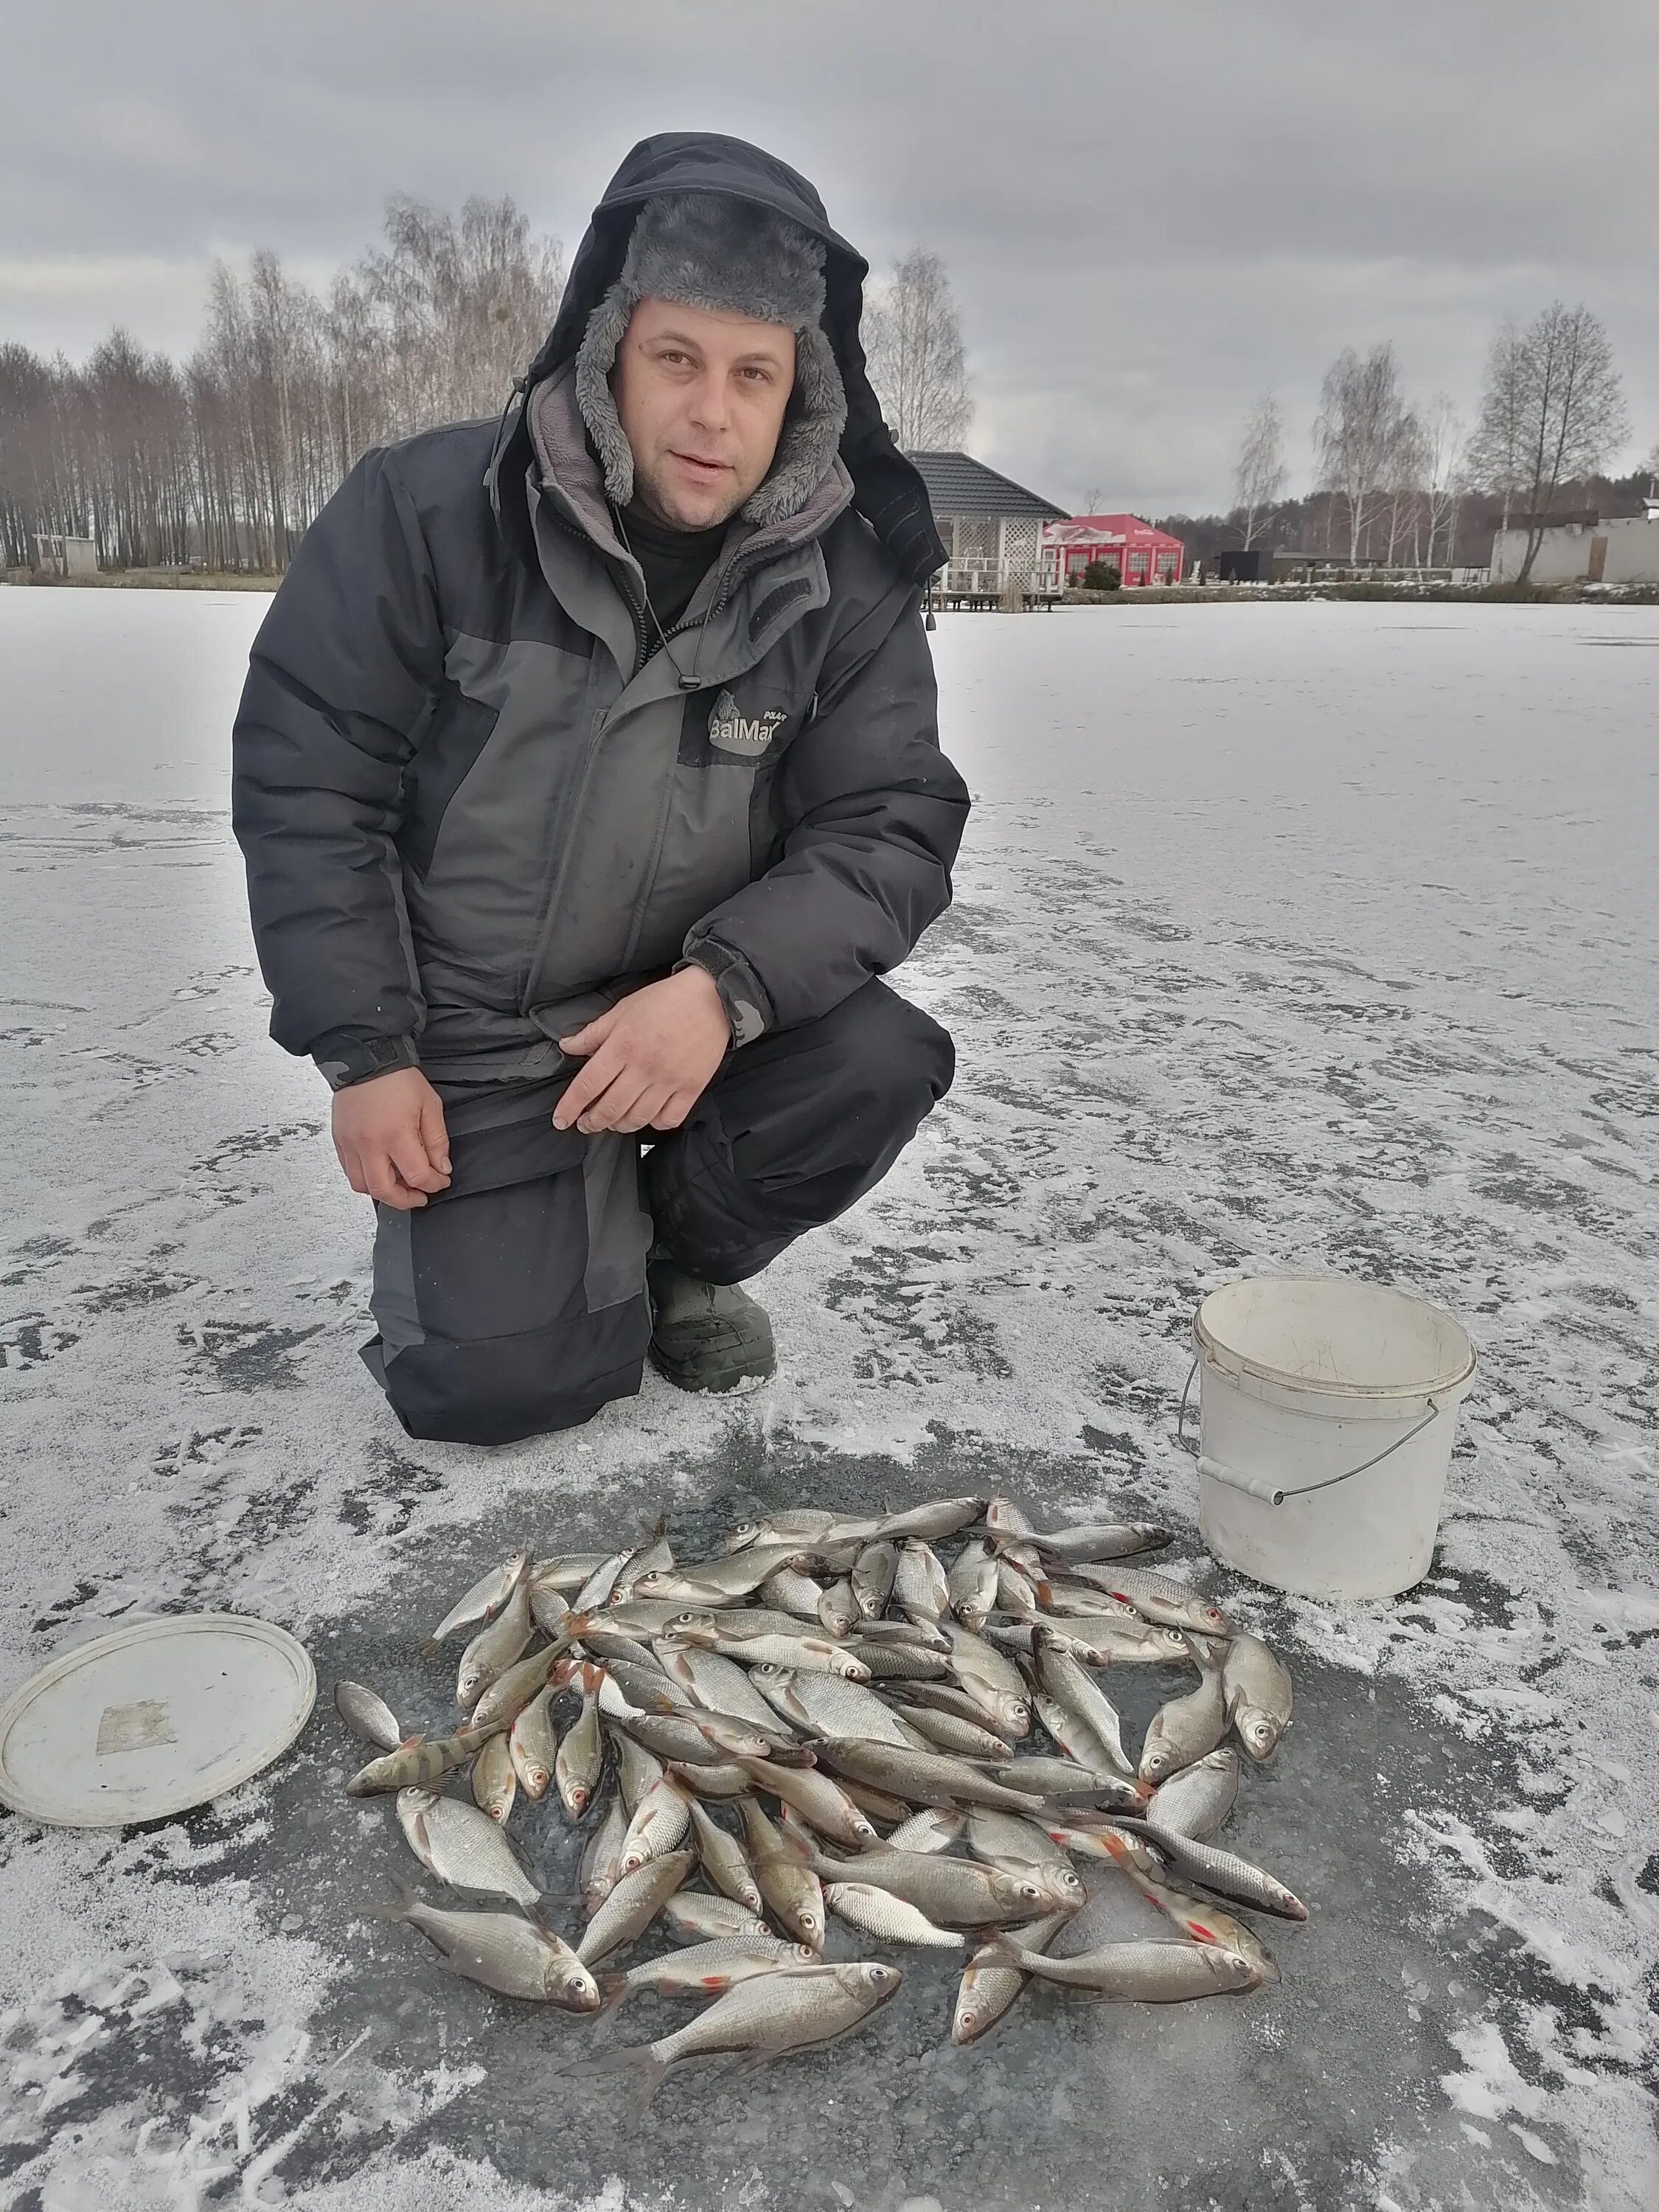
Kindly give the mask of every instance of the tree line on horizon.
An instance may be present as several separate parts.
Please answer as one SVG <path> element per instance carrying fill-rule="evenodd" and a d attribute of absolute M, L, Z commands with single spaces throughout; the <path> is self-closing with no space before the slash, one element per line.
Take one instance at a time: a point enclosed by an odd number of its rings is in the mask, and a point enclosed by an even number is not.
<path fill-rule="evenodd" d="M 1394 345 L 1384 340 L 1364 352 L 1346 347 L 1325 373 L 1314 428 L 1315 489 L 1304 498 L 1287 500 L 1284 422 L 1275 398 L 1267 393 L 1253 405 L 1242 429 L 1234 476 L 1235 506 L 1224 515 L 1162 517 L 1159 526 L 1181 537 L 1195 558 L 1291 537 L 1297 550 L 1345 556 L 1350 561 L 1416 567 L 1455 564 L 1462 541 L 1473 537 L 1483 566 L 1495 532 L 1515 527 L 1527 533 L 1516 586 L 1528 582 L 1546 529 L 1566 501 L 1593 497 L 1600 511 L 1641 512 L 1640 487 L 1659 459 L 1625 479 L 1607 478 L 1602 465 L 1630 436 L 1622 386 L 1604 326 L 1588 307 L 1556 301 L 1525 325 L 1506 318 L 1490 345 L 1479 413 L 1471 428 L 1443 392 L 1424 406 L 1405 395 Z"/>
<path fill-rule="evenodd" d="M 547 332 L 562 295 L 566 264 L 559 240 L 538 235 L 512 199 L 467 198 L 459 215 L 396 196 L 386 210 L 385 240 L 318 291 L 289 272 L 274 252 L 254 252 L 245 276 L 215 264 L 200 343 L 181 363 L 115 328 L 82 366 L 0 343 L 0 569 L 33 570 L 41 537 L 91 538 L 103 568 L 280 572 L 310 523 L 363 452 L 440 424 L 496 416 Z M 872 288 L 863 328 L 872 375 L 902 445 L 955 445 L 966 433 L 973 406 L 959 325 L 943 264 L 918 248 Z"/>

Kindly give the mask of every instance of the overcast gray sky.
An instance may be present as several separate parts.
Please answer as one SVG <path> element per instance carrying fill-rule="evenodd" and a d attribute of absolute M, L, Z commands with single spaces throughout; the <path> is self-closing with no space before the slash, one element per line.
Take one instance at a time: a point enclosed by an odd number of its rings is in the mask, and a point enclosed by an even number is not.
<path fill-rule="evenodd" d="M 317 278 L 370 243 L 393 190 L 454 205 L 469 192 L 509 193 L 570 251 L 607 176 L 634 140 L 659 129 L 708 127 L 757 140 L 813 178 L 836 225 L 879 267 L 915 242 L 943 254 L 956 289 L 979 399 L 970 450 L 1068 507 L 1097 485 L 1105 507 L 1156 512 L 1225 506 L 1239 422 L 1255 394 L 1271 388 L 1286 410 L 1295 489 L 1305 488 L 1318 380 L 1336 349 L 1393 337 L 1413 395 L 1444 391 L 1472 414 L 1490 331 L 1506 311 L 1526 318 L 1556 295 L 1585 301 L 1607 321 L 1631 403 L 1630 466 L 1659 442 L 1659 293 L 1655 285 L 1659 9 L 1652 0 L 1102 0 L 1054 5 L 914 0 L 287 0 L 256 9 L 241 0 L 58 0 L 48 9 L 8 0 L 0 116 L 9 180 L 0 225 L 0 336 L 79 357 L 118 319 L 146 343 L 183 354 L 195 340 L 210 258 L 269 246 Z"/>

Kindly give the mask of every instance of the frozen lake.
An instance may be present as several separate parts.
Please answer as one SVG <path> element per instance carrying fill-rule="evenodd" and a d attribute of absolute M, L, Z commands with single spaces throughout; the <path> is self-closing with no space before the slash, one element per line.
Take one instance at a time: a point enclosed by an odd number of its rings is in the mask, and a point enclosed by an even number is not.
<path fill-rule="evenodd" d="M 283 1621 L 313 1650 L 323 1695 L 294 1759 L 203 1815 L 126 1834 L 52 1832 L 0 1814 L 8 1941 L 0 1974 L 0 2201 L 46 2211 L 293 2202 L 359 2212 L 437 2195 L 483 2211 L 663 2206 L 977 2212 L 985 2207 L 1650 2208 L 1659 2197 L 1652 2098 L 1659 1944 L 1659 753 L 1653 737 L 1659 610 L 1305 605 L 942 617 L 936 641 L 945 739 L 977 796 L 954 908 L 901 979 L 957 1036 L 958 1085 L 874 1198 L 769 1271 L 781 1374 L 736 1409 L 647 1388 L 576 1435 L 482 1455 L 404 1438 L 360 1369 L 368 1218 L 333 1166 L 321 1085 L 268 1044 L 225 806 L 227 735 L 259 596 L 0 589 L 5 1146 L 0 1419 L 6 1467 L 0 1691 L 68 1644 L 144 1610 L 231 1607 Z M 410 1864 L 382 1806 L 337 1795 L 355 1760 L 325 1698 L 342 1671 L 435 1719 L 444 1679 L 414 1648 L 452 1594 L 516 1542 L 586 1547 L 729 1494 L 851 1504 L 998 1485 L 1055 1510 L 1108 1501 L 1192 1529 L 1194 1470 L 1172 1440 L 1194 1307 L 1206 1288 L 1250 1270 L 1329 1270 L 1396 1281 L 1458 1311 L 1479 1350 L 1432 1577 L 1393 1605 L 1348 1609 L 1273 1600 L 1186 1557 L 1297 1669 L 1298 1721 L 1271 1769 L 1249 1777 L 1237 1832 L 1315 1904 L 1280 1947 L 1284 1986 L 1248 2005 L 1121 2011 L 1031 1995 L 983 2047 L 949 2048 L 950 1971 L 905 1954 L 906 1986 L 868 2035 L 730 2087 L 689 2070 L 635 2128 L 614 2087 L 564 2079 L 583 2033 L 459 1988 L 413 1938 L 354 1917 Z M 619 2040 L 671 2025 L 641 2001 Z M 546 1878 L 569 1857 L 550 1818 Z"/>

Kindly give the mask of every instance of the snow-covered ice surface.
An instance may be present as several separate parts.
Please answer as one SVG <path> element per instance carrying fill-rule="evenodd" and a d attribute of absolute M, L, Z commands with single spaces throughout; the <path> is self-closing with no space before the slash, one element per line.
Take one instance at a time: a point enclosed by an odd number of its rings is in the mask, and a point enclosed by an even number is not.
<path fill-rule="evenodd" d="M 316 1655 L 322 1696 L 294 1756 L 200 1815 L 124 1833 L 52 1832 L 0 1814 L 0 2202 L 46 2211 L 295 2202 L 334 2212 L 435 2202 L 496 2212 L 581 2208 L 1379 2207 L 1652 2207 L 1659 1917 L 1659 1334 L 1656 614 L 1644 610 L 1308 605 L 944 618 L 936 640 L 947 739 L 979 797 L 954 907 L 904 979 L 958 1037 L 958 1085 L 881 1192 L 769 1272 L 782 1368 L 774 1388 L 735 1407 L 681 1399 L 658 1381 L 576 1435 L 478 1455 L 404 1438 L 360 1368 L 368 1222 L 333 1168 L 319 1085 L 267 1044 L 224 806 L 225 737 L 258 598 L 0 591 L 5 1166 L 0 1687 L 120 1618 L 187 1606 L 241 1608 L 290 1626 Z M 1279 1600 L 1183 1556 L 1296 1666 L 1299 1717 L 1273 1765 L 1247 1775 L 1235 1835 L 1314 1902 L 1311 1923 L 1282 1931 L 1283 1987 L 1243 2004 L 1115 2009 L 1036 1992 L 982 2047 L 949 2047 L 950 1967 L 911 1953 L 901 1995 L 865 2035 L 738 2081 L 689 2070 L 635 2124 L 617 2083 L 573 2079 L 568 2061 L 678 2022 L 650 1998 L 597 2030 L 454 1984 L 418 1938 L 357 1916 L 411 1866 L 386 1804 L 339 1794 L 357 1758 L 327 1702 L 337 1674 L 369 1678 L 416 1724 L 444 1717 L 447 1671 L 416 1648 L 451 1595 L 516 1541 L 585 1547 L 722 1499 L 906 1500 L 995 1482 L 1050 1512 L 1107 1502 L 1192 1527 L 1194 1469 L 1172 1441 L 1195 1303 L 1239 1272 L 1313 1268 L 1394 1280 L 1456 1310 L 1479 1348 L 1431 1577 L 1395 1604 L 1345 1608 Z M 568 1887 L 575 1849 L 553 1814 L 513 1822 L 548 1887 Z M 1131 1690 L 1137 1720 L 1168 1684 Z"/>

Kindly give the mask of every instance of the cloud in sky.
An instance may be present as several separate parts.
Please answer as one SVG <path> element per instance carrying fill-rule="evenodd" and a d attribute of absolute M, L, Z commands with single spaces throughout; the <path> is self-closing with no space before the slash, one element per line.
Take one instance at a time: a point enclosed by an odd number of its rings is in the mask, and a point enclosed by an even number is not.
<path fill-rule="evenodd" d="M 1224 504 L 1239 421 L 1259 391 L 1279 394 L 1301 480 L 1320 374 L 1340 347 L 1393 337 L 1413 394 L 1444 390 L 1472 413 L 1488 337 L 1500 315 L 1581 297 L 1607 322 L 1632 403 L 1632 464 L 1659 439 L 1659 289 L 1654 284 L 1652 87 L 1659 79 L 1659 13 L 1648 0 L 1601 0 L 1572 9 L 1535 0 L 1399 0 L 1370 9 L 1309 0 L 1086 0 L 1020 9 L 959 0 L 838 0 L 835 7 L 648 0 L 608 10 L 557 1 L 293 0 L 277 11 L 151 0 L 142 9 L 72 0 L 13 21 L 0 115 L 15 177 L 0 265 L 0 337 L 81 356 L 114 320 L 178 354 L 195 340 L 211 258 L 268 246 L 313 280 L 370 243 L 392 191 L 454 205 L 469 192 L 508 193 L 571 248 L 607 176 L 634 139 L 661 128 L 709 127 L 757 139 L 815 179 L 836 223 L 879 267 L 916 242 L 944 255 L 956 289 L 981 403 L 971 450 L 1065 505 L 1100 485 L 1109 505 L 1153 511 Z"/>

